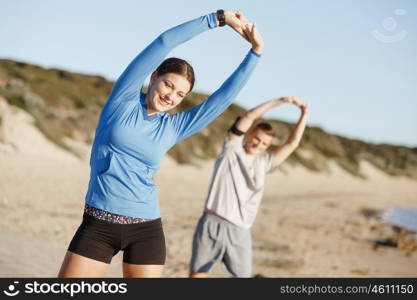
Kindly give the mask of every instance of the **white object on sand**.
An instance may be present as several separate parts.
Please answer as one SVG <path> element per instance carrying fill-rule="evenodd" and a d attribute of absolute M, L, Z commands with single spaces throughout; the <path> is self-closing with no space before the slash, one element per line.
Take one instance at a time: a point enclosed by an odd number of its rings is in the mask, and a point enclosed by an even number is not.
<path fill-rule="evenodd" d="M 383 220 L 394 225 L 398 226 L 403 227 L 411 231 L 417 232 L 417 207 L 410 208 L 394 207 L 390 207 L 384 212 L 382 216 Z"/>

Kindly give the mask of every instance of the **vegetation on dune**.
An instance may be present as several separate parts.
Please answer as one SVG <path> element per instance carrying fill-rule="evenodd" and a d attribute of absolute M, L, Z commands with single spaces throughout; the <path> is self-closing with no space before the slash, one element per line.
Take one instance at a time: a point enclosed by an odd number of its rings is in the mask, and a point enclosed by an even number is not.
<path fill-rule="evenodd" d="M 113 83 L 100 76 L 85 75 L 56 69 L 46 69 L 35 65 L 7 60 L 0 60 L 0 94 L 11 104 L 27 111 L 35 118 L 35 125 L 52 141 L 66 150 L 72 150 L 63 140 L 63 136 L 91 143 L 99 114 L 111 90 Z M 334 161 L 344 169 L 353 175 L 365 178 L 360 168 L 360 161 L 366 161 L 383 171 L 393 176 L 406 176 L 417 180 L 417 149 L 385 144 L 378 145 L 330 134 L 317 127 L 308 127 L 298 150 L 289 158 L 288 163 L 292 165 L 300 164 L 306 168 L 320 173 L 329 169 L 329 161 Z M 225 132 L 239 115 L 245 112 L 243 108 L 233 104 L 220 116 L 212 123 L 195 135 L 181 142 L 169 150 L 168 154 L 180 163 L 193 163 L 202 159 L 215 158 L 221 146 Z M 173 112 L 180 111 L 190 108 L 204 100 L 208 96 L 200 93 L 190 93 L 177 109 Z M 279 141 L 285 141 L 289 134 L 293 125 L 279 120 L 269 120 L 277 132 Z"/>

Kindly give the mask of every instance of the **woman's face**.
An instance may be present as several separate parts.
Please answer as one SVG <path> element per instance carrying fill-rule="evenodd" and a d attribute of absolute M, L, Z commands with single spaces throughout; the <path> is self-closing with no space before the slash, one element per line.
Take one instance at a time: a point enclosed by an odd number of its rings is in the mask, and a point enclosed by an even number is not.
<path fill-rule="evenodd" d="M 151 83 L 148 94 L 147 98 L 148 108 L 148 114 L 153 114 L 158 112 L 162 112 L 170 110 L 176 107 L 184 98 L 189 91 L 191 87 L 189 81 L 183 76 L 178 74 L 172 73 L 168 73 L 158 76 L 154 73 L 151 78 Z"/>

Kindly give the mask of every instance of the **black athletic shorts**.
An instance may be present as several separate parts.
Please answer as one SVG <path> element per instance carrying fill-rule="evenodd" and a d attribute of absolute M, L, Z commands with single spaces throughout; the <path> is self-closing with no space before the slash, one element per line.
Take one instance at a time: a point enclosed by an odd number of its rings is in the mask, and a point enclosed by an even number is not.
<path fill-rule="evenodd" d="M 155 220 L 134 224 L 118 224 L 98 219 L 88 214 L 84 213 L 82 222 L 69 245 L 68 250 L 73 253 L 106 263 L 110 263 L 113 256 L 117 254 L 120 250 L 123 250 L 123 262 L 131 264 L 150 265 L 164 265 L 166 256 L 165 238 L 160 218 Z"/>

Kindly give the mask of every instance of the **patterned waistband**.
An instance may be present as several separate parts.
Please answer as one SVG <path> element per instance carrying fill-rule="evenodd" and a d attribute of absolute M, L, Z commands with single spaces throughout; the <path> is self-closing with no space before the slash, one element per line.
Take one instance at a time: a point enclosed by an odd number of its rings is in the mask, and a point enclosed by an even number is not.
<path fill-rule="evenodd" d="M 115 214 L 107 211 L 90 206 L 87 204 L 85 204 L 84 212 L 89 215 L 101 220 L 107 221 L 112 223 L 121 224 L 135 224 L 147 222 L 152 220 L 143 219 L 141 218 L 137 218 Z"/>

